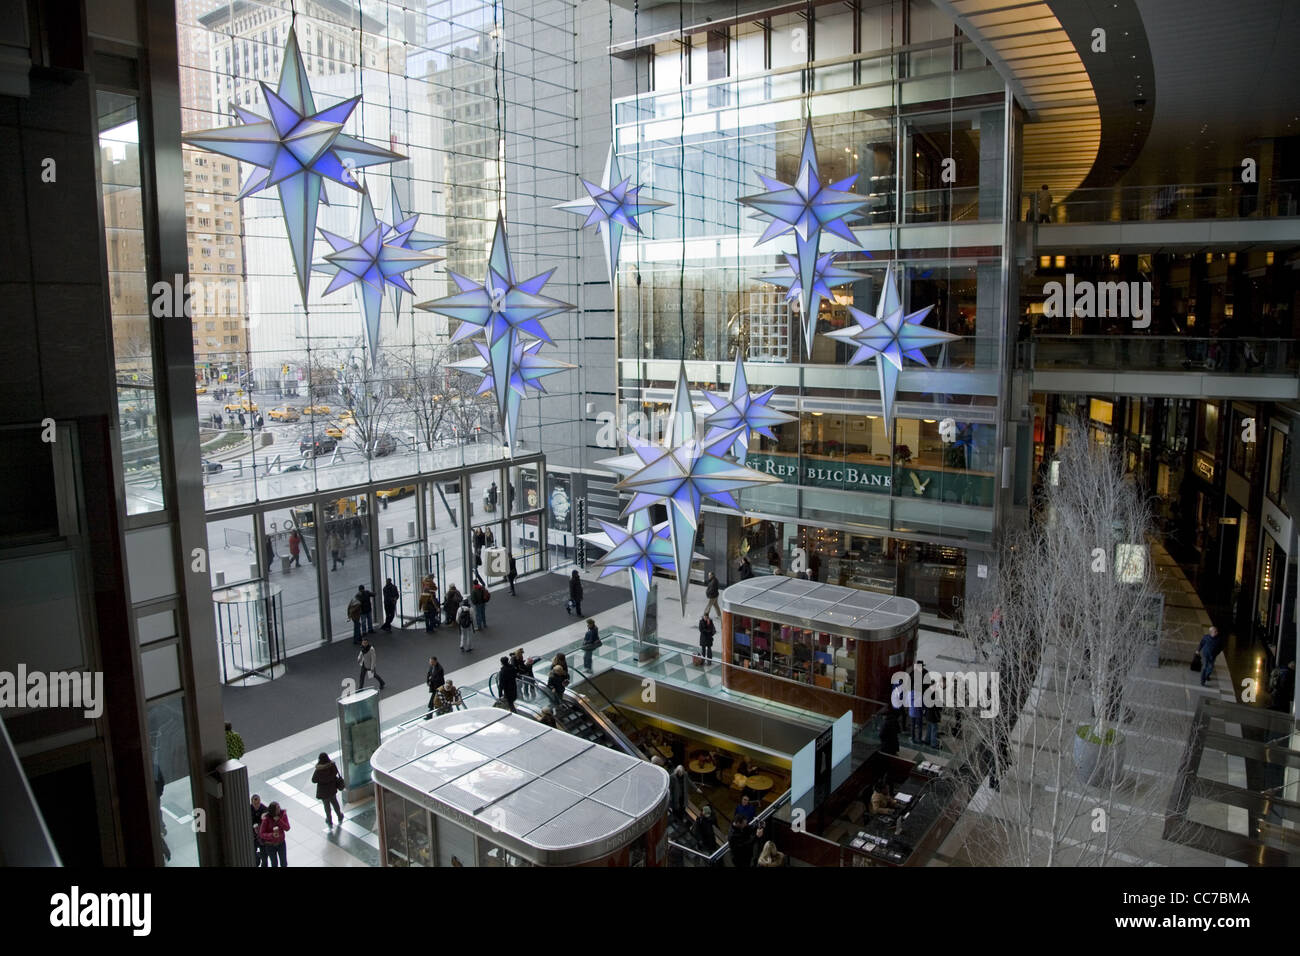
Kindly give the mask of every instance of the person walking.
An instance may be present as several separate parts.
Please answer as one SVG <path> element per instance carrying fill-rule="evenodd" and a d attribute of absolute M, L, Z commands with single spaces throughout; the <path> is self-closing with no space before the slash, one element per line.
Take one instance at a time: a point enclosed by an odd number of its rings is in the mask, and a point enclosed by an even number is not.
<path fill-rule="evenodd" d="M 738 868 L 749 868 L 753 861 L 754 836 L 748 820 L 738 815 L 733 818 L 731 829 L 727 838 L 731 849 L 732 865 Z"/>
<path fill-rule="evenodd" d="M 515 558 L 512 554 L 509 558 L 507 579 L 509 584 L 511 596 L 516 596 L 515 582 L 518 574 L 517 567 L 517 563 Z"/>
<path fill-rule="evenodd" d="M 475 621 L 475 630 L 484 629 L 486 625 L 485 608 L 490 598 L 490 594 L 484 584 L 479 581 L 475 581 L 471 588 L 470 600 Z"/>
<path fill-rule="evenodd" d="M 743 557 L 738 568 L 738 575 L 741 580 L 747 580 L 752 578 L 754 574 L 752 565 L 747 557 Z"/>
<path fill-rule="evenodd" d="M 387 684 L 376 670 L 376 650 L 367 639 L 363 639 L 357 659 L 360 666 L 360 675 L 358 685 L 358 690 L 364 687 L 366 676 L 368 672 L 378 682 L 381 692 Z"/>
<path fill-rule="evenodd" d="M 1052 222 L 1051 212 L 1052 214 L 1053 197 L 1047 184 L 1043 184 L 1038 195 L 1038 223 L 1048 223 Z"/>
<path fill-rule="evenodd" d="M 521 689 L 522 696 L 530 700 L 536 697 L 536 685 L 533 670 L 538 658 L 526 658 L 522 647 L 514 652 L 514 664 L 516 671 L 517 681 Z"/>
<path fill-rule="evenodd" d="M 272 802 L 260 822 L 259 835 L 263 845 L 264 860 L 269 859 L 269 867 L 287 867 L 286 840 L 285 834 L 291 829 L 287 813 L 277 802 Z"/>
<path fill-rule="evenodd" d="M 721 617 L 721 613 L 718 601 L 720 590 L 720 584 L 713 571 L 709 571 L 706 580 L 706 588 L 705 592 L 707 600 L 705 611 L 706 616 L 711 609 Z"/>
<path fill-rule="evenodd" d="M 569 602 L 572 608 L 572 612 L 577 616 L 582 617 L 581 603 L 583 595 L 583 585 L 578 571 L 574 569 L 568 582 L 569 596 Z"/>
<path fill-rule="evenodd" d="M 290 553 L 290 558 L 289 567 L 300 567 L 300 561 L 301 539 L 297 530 L 295 529 L 290 532 L 288 539 L 288 545 Z"/>
<path fill-rule="evenodd" d="M 362 641 L 361 618 L 361 601 L 357 595 L 354 594 L 347 607 L 346 612 L 347 617 L 353 624 L 353 644 L 360 645 Z"/>
<path fill-rule="evenodd" d="M 268 808 L 261 801 L 260 795 L 255 793 L 250 797 L 250 805 L 252 828 L 256 867 L 263 867 L 268 865 L 267 857 L 260 836 L 260 827 L 261 821 Z"/>
<path fill-rule="evenodd" d="M 426 629 L 426 633 L 431 633 L 438 628 L 438 624 L 441 608 L 437 597 L 436 584 L 430 584 L 422 591 L 419 601 L 419 608 L 424 616 Z"/>
<path fill-rule="evenodd" d="M 942 719 L 942 707 L 937 705 L 924 707 L 924 716 L 926 735 L 926 741 L 931 748 L 938 748 L 939 727 Z"/>
<path fill-rule="evenodd" d="M 399 590 L 392 580 L 388 578 L 382 592 L 385 615 L 385 619 L 381 629 L 387 631 L 392 631 L 392 622 L 396 613 Z"/>
<path fill-rule="evenodd" d="M 583 669 L 589 673 L 592 669 L 592 658 L 594 651 L 602 645 L 597 626 L 593 618 L 589 618 L 586 622 L 588 626 L 582 645 L 583 655 Z"/>
<path fill-rule="evenodd" d="M 264 535 L 264 546 L 266 567 L 268 574 L 271 572 L 276 554 L 271 535 Z"/>
<path fill-rule="evenodd" d="M 463 706 L 463 700 L 459 691 L 449 677 L 445 682 L 436 692 L 434 698 L 434 709 L 436 716 L 451 713 L 453 709 Z"/>
<path fill-rule="evenodd" d="M 712 650 L 716 629 L 706 610 L 699 621 L 698 626 L 701 657 L 710 662 L 713 660 Z"/>
<path fill-rule="evenodd" d="M 498 498 L 498 490 L 496 482 L 492 481 L 487 492 L 488 512 L 495 512 Z"/>
<path fill-rule="evenodd" d="M 1218 628 L 1213 625 L 1203 637 L 1198 648 L 1202 660 L 1201 685 L 1205 686 L 1213 673 L 1215 660 L 1221 649 Z"/>
<path fill-rule="evenodd" d="M 376 633 L 373 624 L 373 605 L 374 593 L 363 585 L 359 585 L 356 597 L 360 603 L 360 613 L 359 628 L 364 633 Z"/>
<path fill-rule="evenodd" d="M 429 710 L 424 719 L 431 719 L 435 707 L 437 690 L 444 685 L 445 679 L 444 670 L 436 657 L 429 657 L 429 667 L 426 674 L 426 685 L 430 692 L 430 698 L 428 706 Z"/>
<path fill-rule="evenodd" d="M 692 829 L 692 835 L 697 848 L 700 852 L 706 855 L 712 855 L 717 849 L 717 844 L 712 807 L 705 805 L 696 819 Z"/>
<path fill-rule="evenodd" d="M 570 680 L 566 659 L 564 653 L 557 653 L 552 663 L 547 682 L 547 686 L 551 693 L 556 707 L 560 706 L 563 700 L 564 691 Z"/>
<path fill-rule="evenodd" d="M 538 721 L 549 727 L 558 729 L 558 725 L 554 715 L 554 711 L 550 706 L 543 707 L 538 718 Z"/>
<path fill-rule="evenodd" d="M 461 604 L 457 615 L 456 622 L 460 630 L 460 651 L 465 652 L 472 652 L 473 617 L 469 605 Z"/>
<path fill-rule="evenodd" d="M 669 812 L 678 819 L 683 821 L 686 817 L 686 768 L 679 764 L 670 775 L 669 802 Z"/>
<path fill-rule="evenodd" d="M 339 803 L 337 794 L 344 789 L 344 783 L 336 765 L 331 761 L 326 753 L 322 752 L 319 756 L 311 780 L 316 786 L 316 796 L 324 806 L 327 823 L 327 830 L 332 829 L 334 825 L 331 811 L 337 816 L 339 827 L 344 821 L 344 815 Z"/>
<path fill-rule="evenodd" d="M 507 704 L 512 714 L 515 710 L 515 703 L 518 697 L 517 672 L 509 656 L 502 656 L 500 660 L 501 665 L 498 675 L 498 685 L 501 697 Z"/>
<path fill-rule="evenodd" d="M 234 731 L 231 722 L 225 722 L 225 734 L 228 759 L 235 760 L 242 758 L 245 752 L 245 746 L 241 735 Z"/>
<path fill-rule="evenodd" d="M 341 539 L 336 530 L 331 530 L 328 537 L 328 546 L 331 556 L 331 570 L 335 570 L 340 565 L 345 563 L 345 558 L 343 552 L 343 544 Z"/>
<path fill-rule="evenodd" d="M 449 587 L 444 597 L 443 604 L 447 625 L 451 626 L 456 624 L 458 611 L 463 600 L 464 599 L 454 583 L 448 586 Z"/>
<path fill-rule="evenodd" d="M 908 714 L 910 725 L 911 739 L 914 744 L 919 744 L 923 742 L 924 729 L 923 702 L 923 692 L 918 686 L 909 690 L 908 701 Z"/>

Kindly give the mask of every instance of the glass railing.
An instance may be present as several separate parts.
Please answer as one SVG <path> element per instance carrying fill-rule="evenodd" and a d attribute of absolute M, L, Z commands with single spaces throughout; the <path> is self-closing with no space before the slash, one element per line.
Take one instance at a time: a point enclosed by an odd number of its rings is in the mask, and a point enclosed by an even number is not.
<path fill-rule="evenodd" d="M 1030 341 L 1018 343 L 1018 367 L 1037 370 L 1060 369 L 1169 371 L 1199 371 L 1223 374 L 1295 375 L 1297 371 L 1297 342 L 1288 339 L 1258 338 L 1209 338 L 1178 336 L 1107 335 L 1049 335 L 1033 337 Z"/>
<path fill-rule="evenodd" d="M 1091 223 L 1121 221 L 1154 221 L 1182 219 L 1267 218 L 1300 215 L 1300 180 L 1291 179 L 1254 183 L 1229 182 L 1076 189 L 1059 201 L 1052 202 L 1050 210 L 1044 210 L 1038 184 L 1024 183 L 1021 204 L 1021 218 L 1033 222 L 1046 221 L 1052 223 Z"/>
<path fill-rule="evenodd" d="M 908 223 L 949 222 L 972 222 L 980 220 L 979 207 L 980 186 L 969 186 L 938 189 L 912 190 L 904 195 L 904 221 Z M 1000 200 L 993 203 L 994 208 L 984 219 L 999 219 L 1001 215 Z"/>
<path fill-rule="evenodd" d="M 619 125 L 680 117 L 684 108 L 688 117 L 712 110 L 754 106 L 765 108 L 783 99 L 799 99 L 807 90 L 819 94 L 897 83 L 903 86 L 916 85 L 919 100 L 923 91 L 930 100 L 938 92 L 945 96 L 966 96 L 978 92 L 1000 92 L 1003 85 L 985 59 L 969 44 L 956 43 L 950 38 L 911 45 L 897 50 L 845 56 L 781 67 L 750 77 L 725 79 L 689 84 L 684 91 L 679 88 L 654 91 L 615 101 L 615 123 Z M 951 74 L 953 81 L 940 91 L 928 91 L 928 82 Z M 987 82 L 971 82 L 982 70 L 987 76 Z M 891 101 L 886 89 L 885 104 Z M 693 132 L 688 123 L 687 136 Z"/>

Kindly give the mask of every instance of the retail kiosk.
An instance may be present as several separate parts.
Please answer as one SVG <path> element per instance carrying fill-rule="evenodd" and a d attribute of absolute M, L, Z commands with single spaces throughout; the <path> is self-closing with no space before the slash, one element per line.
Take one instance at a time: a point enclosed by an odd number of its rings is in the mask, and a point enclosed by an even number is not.
<path fill-rule="evenodd" d="M 498 708 L 481 708 L 455 712 L 418 723 L 387 740 L 371 758 L 383 865 L 396 867 L 473 866 L 664 866 L 667 849 L 666 815 L 669 780 L 664 769 Z"/>
<path fill-rule="evenodd" d="M 834 717 L 852 709 L 855 722 L 864 722 L 879 708 L 868 701 L 888 702 L 893 673 L 910 668 L 916 653 L 920 606 L 911 599 L 770 574 L 741 581 L 722 592 L 721 659 L 732 666 L 722 668 L 724 688 L 786 703 Z"/>

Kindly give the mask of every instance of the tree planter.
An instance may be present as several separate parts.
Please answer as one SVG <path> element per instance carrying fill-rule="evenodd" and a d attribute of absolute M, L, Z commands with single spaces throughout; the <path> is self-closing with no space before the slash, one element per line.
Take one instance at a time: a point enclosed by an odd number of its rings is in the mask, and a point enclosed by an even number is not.
<path fill-rule="evenodd" d="M 1107 730 L 1103 740 L 1095 736 L 1091 726 L 1085 725 L 1076 729 L 1073 745 L 1077 779 L 1083 786 L 1108 787 L 1122 779 L 1125 765 L 1125 738 L 1116 730 Z"/>

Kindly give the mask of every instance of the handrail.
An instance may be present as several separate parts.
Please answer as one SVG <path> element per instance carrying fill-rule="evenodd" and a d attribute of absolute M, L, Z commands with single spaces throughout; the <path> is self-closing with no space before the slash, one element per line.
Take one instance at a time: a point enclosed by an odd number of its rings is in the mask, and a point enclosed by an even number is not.
<path fill-rule="evenodd" d="M 461 687 L 456 687 L 461 699 L 461 703 L 453 707 L 453 711 L 460 710 L 465 710 L 469 707 L 465 702 L 468 697 L 479 696 L 479 692 L 474 690 Z M 436 711 L 431 709 L 427 709 L 419 715 L 402 722 L 397 726 L 404 728 L 422 721 L 428 716 L 437 716 Z"/>

